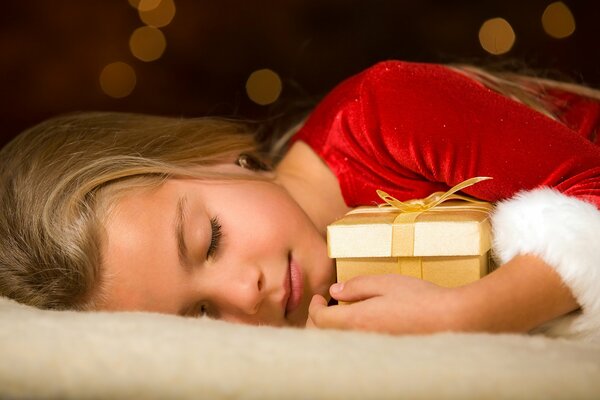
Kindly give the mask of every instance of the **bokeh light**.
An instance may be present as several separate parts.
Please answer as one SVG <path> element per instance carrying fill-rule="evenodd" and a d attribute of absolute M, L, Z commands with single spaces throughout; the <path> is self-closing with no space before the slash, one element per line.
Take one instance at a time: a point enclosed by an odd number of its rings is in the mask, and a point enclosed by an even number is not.
<path fill-rule="evenodd" d="M 162 0 L 140 0 L 138 4 L 138 10 L 143 11 L 149 11 L 154 9 L 158 7 Z"/>
<path fill-rule="evenodd" d="M 129 0 L 129 4 L 133 7 L 137 9 L 139 5 L 140 1 L 141 0 Z"/>
<path fill-rule="evenodd" d="M 254 102 L 260 105 L 266 105 L 274 103 L 280 96 L 282 88 L 282 82 L 278 74 L 269 69 L 262 69 L 253 72 L 249 77 L 246 83 L 246 91 L 249 98 Z"/>
<path fill-rule="evenodd" d="M 138 12 L 141 20 L 146 24 L 150 26 L 157 27 L 163 27 L 167 25 L 171 22 L 175 15 L 176 11 L 175 4 L 173 0 L 162 0 L 153 8 L 144 11 L 141 7 L 144 5 L 144 0 L 142 0 L 139 5 Z"/>
<path fill-rule="evenodd" d="M 483 49 L 491 54 L 498 55 L 506 53 L 511 50 L 515 42 L 516 37 L 514 31 L 508 21 L 502 18 L 495 18 L 484 21 L 479 31 L 479 40 Z"/>
<path fill-rule="evenodd" d="M 547 34 L 555 38 L 565 38 L 572 35 L 575 30 L 575 20 L 573 15 L 569 8 L 564 3 L 559 1 L 551 4 L 546 8 L 542 16 L 542 22 L 543 28 Z"/>
<path fill-rule="evenodd" d="M 159 29 L 148 26 L 137 28 L 131 35 L 129 42 L 130 50 L 135 57 L 145 62 L 153 61 L 161 57 L 165 50 L 166 46 L 166 40 L 164 34 Z"/>
<path fill-rule="evenodd" d="M 136 83 L 136 74 L 132 67 L 126 63 L 122 62 L 114 62 L 105 66 L 101 72 L 99 81 L 102 91 L 109 96 L 115 98 L 120 98 L 127 97 L 134 90 Z"/>

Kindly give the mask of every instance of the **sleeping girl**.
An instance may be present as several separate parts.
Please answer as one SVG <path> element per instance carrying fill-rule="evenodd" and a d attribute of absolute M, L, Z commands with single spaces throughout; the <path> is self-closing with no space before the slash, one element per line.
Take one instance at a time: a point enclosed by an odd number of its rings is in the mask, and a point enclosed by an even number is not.
<path fill-rule="evenodd" d="M 275 166 L 258 151 L 249 125 L 218 118 L 187 119 L 105 112 L 70 114 L 45 121 L 18 136 L 0 151 L 0 295 L 40 308 L 117 311 L 130 310 L 213 318 L 248 324 L 366 330 L 398 334 L 448 331 L 531 332 L 589 340 L 600 340 L 600 142 L 600 92 L 586 87 L 510 74 L 492 74 L 473 67 L 384 61 L 345 81 L 328 94 L 293 135 Z M 401 200 L 426 197 L 477 175 L 494 177 L 463 190 L 464 194 L 496 204 L 492 217 L 495 256 L 500 267 L 480 280 L 457 288 L 444 288 L 425 281 L 401 275 L 361 276 L 341 284 L 335 282 L 335 264 L 326 254 L 325 228 L 354 207 L 378 203 L 377 188 Z M 335 300 L 353 303 L 336 306 Z"/>

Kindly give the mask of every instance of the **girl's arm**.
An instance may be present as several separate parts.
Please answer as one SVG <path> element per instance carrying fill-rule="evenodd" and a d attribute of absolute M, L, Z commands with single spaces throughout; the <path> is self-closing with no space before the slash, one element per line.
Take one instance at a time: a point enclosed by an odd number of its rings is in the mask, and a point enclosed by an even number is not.
<path fill-rule="evenodd" d="M 553 319 L 578 309 L 579 305 L 568 288 L 554 269 L 538 257 L 531 255 L 521 255 L 514 258 L 483 279 L 457 289 L 456 294 L 460 299 L 459 329 L 470 331 L 509 332 L 526 332 Z"/>
<path fill-rule="evenodd" d="M 324 299 L 316 297 L 310 307 L 308 325 L 382 331 L 394 333 L 419 333 L 452 330 L 467 331 L 526 332 L 554 319 L 542 328 L 550 335 L 592 340 L 600 340 L 600 269 L 600 248 L 597 244 L 600 231 L 600 213 L 594 205 L 562 194 L 551 189 L 545 188 L 522 193 L 497 205 L 492 220 L 496 256 L 500 259 L 500 268 L 480 280 L 457 289 L 446 289 L 421 280 L 397 275 L 357 277 L 345 283 L 342 291 L 332 290 L 331 295 L 338 300 L 356 302 L 350 305 L 324 308 Z M 566 318 L 555 319 L 579 308 L 583 310 Z"/>
<path fill-rule="evenodd" d="M 526 332 L 546 322 L 580 308 L 570 290 L 566 287 L 557 273 L 539 258 L 529 254 L 516 257 L 483 279 L 459 288 L 442 288 L 433 284 L 413 278 L 397 275 L 363 276 L 355 278 L 341 285 L 333 285 L 331 295 L 338 300 L 357 302 L 349 305 L 327 307 L 324 298 L 315 295 L 309 311 L 308 326 L 323 328 L 354 329 L 385 332 L 397 334 L 408 333 L 427 333 L 447 331 Z"/>

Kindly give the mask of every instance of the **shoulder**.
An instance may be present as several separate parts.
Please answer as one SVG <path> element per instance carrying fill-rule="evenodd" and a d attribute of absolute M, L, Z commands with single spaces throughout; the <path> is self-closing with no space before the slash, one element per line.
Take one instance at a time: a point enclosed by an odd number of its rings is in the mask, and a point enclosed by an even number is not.
<path fill-rule="evenodd" d="M 459 83 L 481 87 L 482 85 L 454 69 L 446 65 L 431 63 L 413 62 L 393 60 L 386 60 L 373 65 L 357 75 L 358 80 L 364 84 L 372 85 L 390 88 L 402 83 L 409 87 L 417 86 L 415 87 L 425 88 L 433 86 L 440 87 Z"/>

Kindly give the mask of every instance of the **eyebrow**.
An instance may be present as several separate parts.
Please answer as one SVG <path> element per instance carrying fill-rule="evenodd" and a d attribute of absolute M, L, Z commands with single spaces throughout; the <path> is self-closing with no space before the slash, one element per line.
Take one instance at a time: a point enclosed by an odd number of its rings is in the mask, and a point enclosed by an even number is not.
<path fill-rule="evenodd" d="M 187 246 L 185 242 L 184 227 L 187 208 L 187 198 L 184 196 L 179 198 L 177 204 L 176 208 L 175 225 L 175 233 L 176 241 L 178 249 L 178 255 L 180 264 L 188 269 L 191 267 L 191 263 L 189 255 Z"/>

